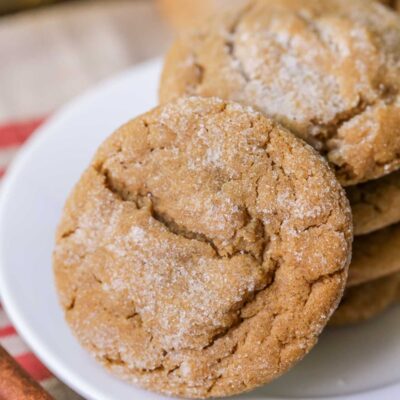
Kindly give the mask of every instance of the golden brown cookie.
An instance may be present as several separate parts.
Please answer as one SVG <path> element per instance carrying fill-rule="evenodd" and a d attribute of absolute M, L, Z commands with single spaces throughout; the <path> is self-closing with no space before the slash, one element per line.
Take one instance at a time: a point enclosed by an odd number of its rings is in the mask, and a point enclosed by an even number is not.
<path fill-rule="evenodd" d="M 372 318 L 383 312 L 390 306 L 395 303 L 398 297 L 398 291 L 400 275 L 395 274 L 367 283 L 347 289 L 343 298 L 338 308 L 333 315 L 328 324 L 334 326 L 348 325 L 358 323 Z"/>
<path fill-rule="evenodd" d="M 95 357 L 116 374 L 142 387 L 175 396 L 196 397 L 224 396 L 248 390 L 270 381 L 283 373 L 310 350 L 340 299 L 346 280 L 352 233 L 351 213 L 346 196 L 326 163 L 313 149 L 261 114 L 243 106 L 213 98 L 186 98 L 157 108 L 124 125 L 104 143 L 68 200 L 58 231 L 53 261 L 58 290 L 69 323 L 78 339 Z"/>
<path fill-rule="evenodd" d="M 370 233 L 386 227 L 393 224 L 400 222 L 400 170 L 385 177 L 355 186 L 348 187 L 347 192 L 353 212 L 354 232 L 355 235 L 362 235 Z"/>
<path fill-rule="evenodd" d="M 400 271 L 400 224 L 397 224 L 367 235 L 356 237 L 353 246 L 353 254 L 351 264 L 349 270 L 349 276 L 347 286 L 354 286 L 380 278 Z"/>
<path fill-rule="evenodd" d="M 239 8 L 206 24 L 199 30 L 181 37 L 172 47 L 166 59 L 160 87 L 160 100 L 164 102 L 182 95 L 216 96 L 241 102 L 255 107 L 277 120 L 306 140 L 327 157 L 336 170 L 337 176 L 343 185 L 352 185 L 388 174 L 400 168 L 400 62 L 400 18 L 396 13 L 374 1 L 362 0 L 307 0 L 255 1 L 248 6 Z"/>

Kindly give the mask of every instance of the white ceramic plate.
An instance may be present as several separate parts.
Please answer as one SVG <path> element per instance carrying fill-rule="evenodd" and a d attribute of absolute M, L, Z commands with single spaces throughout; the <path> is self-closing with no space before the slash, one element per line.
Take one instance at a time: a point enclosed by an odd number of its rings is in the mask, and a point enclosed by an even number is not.
<path fill-rule="evenodd" d="M 104 400 L 162 399 L 163 397 L 137 389 L 111 376 L 86 353 L 72 336 L 63 318 L 54 289 L 51 262 L 54 233 L 66 196 L 90 160 L 97 146 L 119 125 L 156 105 L 158 83 L 161 63 L 157 60 L 133 69 L 106 83 L 75 101 L 55 116 L 41 129 L 21 152 L 4 182 L 0 212 L 0 291 L 6 309 L 19 332 L 42 360 L 57 376 L 87 399 Z M 350 400 L 367 399 L 392 399 L 400 397 L 400 307 L 396 307 L 374 320 L 356 327 L 325 331 L 317 347 L 289 373 L 269 386 L 238 397 L 242 399 L 337 398 Z"/>

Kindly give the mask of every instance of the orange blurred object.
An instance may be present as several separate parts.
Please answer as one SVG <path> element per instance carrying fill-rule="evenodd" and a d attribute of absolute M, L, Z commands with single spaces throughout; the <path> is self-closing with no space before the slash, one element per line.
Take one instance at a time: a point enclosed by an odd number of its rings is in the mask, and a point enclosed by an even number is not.
<path fill-rule="evenodd" d="M 159 6 L 163 14 L 173 28 L 178 31 L 190 29 L 202 20 L 222 11 L 250 1 L 248 0 L 158 0 Z M 377 0 L 386 5 L 400 10 L 400 0 Z M 276 2 L 280 0 L 272 0 Z"/>
<path fill-rule="evenodd" d="M 237 5 L 246 3 L 249 0 L 158 0 L 161 11 L 173 28 L 179 31 L 189 29 L 202 20 L 207 18 L 220 11 L 233 7 Z"/>
<path fill-rule="evenodd" d="M 4 349 L 0 345 L 0 399 L 9 400 L 53 400 L 53 398 L 20 367 Z"/>

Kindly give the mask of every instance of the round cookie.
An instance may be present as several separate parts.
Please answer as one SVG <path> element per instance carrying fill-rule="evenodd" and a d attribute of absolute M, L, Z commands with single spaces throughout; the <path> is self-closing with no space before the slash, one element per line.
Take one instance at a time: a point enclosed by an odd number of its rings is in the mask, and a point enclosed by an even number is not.
<path fill-rule="evenodd" d="M 97 359 L 119 376 L 142 387 L 174 396 L 197 397 L 225 396 L 246 391 L 270 381 L 283 373 L 310 350 L 339 302 L 345 285 L 352 238 L 351 212 L 346 196 L 327 164 L 313 149 L 261 114 L 237 104 L 211 98 L 186 98 L 157 108 L 124 125 L 104 143 L 68 199 L 58 231 L 54 256 L 54 269 L 58 290 L 67 320 L 78 339 Z"/>
<path fill-rule="evenodd" d="M 398 297 L 398 290 L 400 279 L 400 275 L 396 274 L 374 281 L 347 289 L 341 303 L 329 321 L 329 325 L 336 326 L 348 325 L 358 323 L 372 318 L 383 312 L 390 306 L 395 303 Z"/>
<path fill-rule="evenodd" d="M 283 124 L 324 154 L 335 169 L 341 183 L 347 186 L 378 178 L 398 169 L 400 165 L 400 44 L 400 18 L 396 13 L 374 1 L 362 0 L 333 0 L 329 1 L 311 0 L 284 0 L 276 1 L 254 0 L 246 7 L 239 7 L 202 26 L 200 30 L 180 36 L 167 55 L 160 86 L 160 98 L 162 102 L 184 95 L 217 96 L 253 106 Z"/>
<path fill-rule="evenodd" d="M 353 254 L 351 264 L 349 270 L 349 275 L 347 285 L 348 287 L 362 284 L 400 271 L 400 224 L 397 224 L 367 235 L 356 237 L 353 244 Z"/>
<path fill-rule="evenodd" d="M 381 229 L 393 224 L 400 222 L 400 170 L 382 178 L 368 182 L 355 186 L 348 187 L 346 191 L 350 202 L 353 214 L 354 232 L 355 235 L 364 235 Z"/>

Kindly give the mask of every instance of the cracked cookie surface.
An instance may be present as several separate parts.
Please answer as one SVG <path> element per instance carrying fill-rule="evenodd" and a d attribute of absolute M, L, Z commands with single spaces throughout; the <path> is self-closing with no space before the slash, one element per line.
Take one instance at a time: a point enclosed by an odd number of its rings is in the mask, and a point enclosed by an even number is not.
<path fill-rule="evenodd" d="M 349 275 L 347 285 L 352 286 L 358 285 L 387 276 L 400 271 L 400 224 L 396 224 L 370 234 L 361 236 L 355 238 L 353 246 L 353 252 L 351 264 L 349 270 Z"/>
<path fill-rule="evenodd" d="M 270 381 L 283 373 L 311 349 L 340 299 L 346 282 L 352 234 L 351 214 L 347 198 L 326 162 L 313 149 L 261 114 L 241 105 L 210 98 L 185 98 L 157 108 L 124 125 L 102 145 L 68 200 L 59 226 L 54 254 L 54 268 L 59 295 L 68 321 L 78 339 L 100 361 L 118 375 L 145 388 L 168 394 L 189 397 L 205 397 L 229 395 L 251 389 Z"/>
<path fill-rule="evenodd" d="M 400 170 L 382 178 L 347 188 L 347 193 L 352 209 L 355 235 L 364 235 L 381 229 L 396 223 L 400 222 Z"/>
<path fill-rule="evenodd" d="M 324 154 L 335 169 L 338 179 L 346 186 L 378 178 L 398 169 L 400 165 L 400 19 L 397 13 L 374 1 L 364 0 L 334 0 L 330 1 L 308 0 L 254 1 L 244 7 L 240 7 L 217 18 L 200 29 L 182 36 L 175 43 L 167 55 L 160 86 L 160 98 L 162 102 L 184 95 L 216 96 L 253 106 L 283 124 Z"/>
<path fill-rule="evenodd" d="M 383 312 L 398 301 L 399 295 L 400 274 L 395 274 L 389 276 L 347 289 L 341 303 L 329 322 L 329 325 L 334 326 L 350 325 L 371 319 Z"/>

